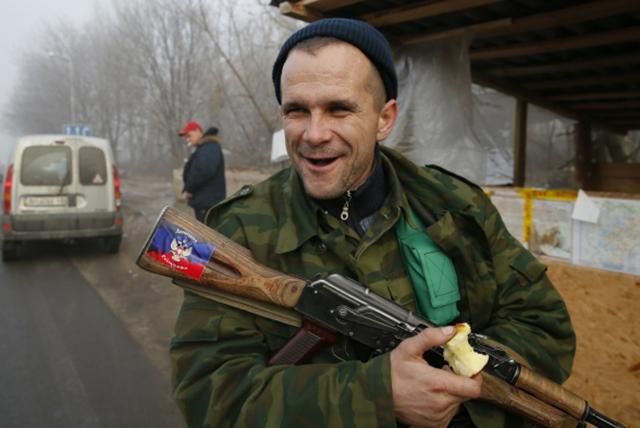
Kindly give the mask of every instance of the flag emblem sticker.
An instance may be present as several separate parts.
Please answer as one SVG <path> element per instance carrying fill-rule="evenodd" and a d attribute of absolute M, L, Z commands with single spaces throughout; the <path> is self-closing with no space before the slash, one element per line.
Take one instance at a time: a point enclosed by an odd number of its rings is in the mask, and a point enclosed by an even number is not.
<path fill-rule="evenodd" d="M 215 251 L 215 246 L 205 242 L 200 242 L 190 233 L 182 229 L 176 225 L 165 220 L 157 226 L 146 253 L 150 257 L 169 267 L 171 270 L 179 272 L 188 277 L 199 280 L 201 277 L 207 264 Z"/>

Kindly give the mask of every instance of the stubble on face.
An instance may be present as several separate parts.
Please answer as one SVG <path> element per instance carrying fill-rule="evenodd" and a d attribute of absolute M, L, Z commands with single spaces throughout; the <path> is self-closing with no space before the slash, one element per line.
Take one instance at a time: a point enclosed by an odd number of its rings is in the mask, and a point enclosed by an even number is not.
<path fill-rule="evenodd" d="M 321 48 L 313 52 L 293 49 L 284 65 L 281 84 L 283 98 L 282 111 L 288 152 L 292 163 L 303 180 L 306 192 L 315 198 L 322 199 L 334 198 L 356 188 L 366 180 L 373 167 L 379 112 L 376 108 L 376 98 L 370 83 L 372 64 L 358 49 L 346 43 L 339 42 Z M 374 69 L 373 75 L 379 79 Z"/>

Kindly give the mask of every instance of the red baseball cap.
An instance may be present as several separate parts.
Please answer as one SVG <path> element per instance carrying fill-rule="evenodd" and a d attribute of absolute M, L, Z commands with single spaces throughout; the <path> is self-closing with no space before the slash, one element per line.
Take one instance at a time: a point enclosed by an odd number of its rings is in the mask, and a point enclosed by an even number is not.
<path fill-rule="evenodd" d="M 180 136 L 184 136 L 191 131 L 198 129 L 198 130 L 202 130 L 202 128 L 197 121 L 190 121 L 185 124 L 183 128 L 178 134 Z"/>

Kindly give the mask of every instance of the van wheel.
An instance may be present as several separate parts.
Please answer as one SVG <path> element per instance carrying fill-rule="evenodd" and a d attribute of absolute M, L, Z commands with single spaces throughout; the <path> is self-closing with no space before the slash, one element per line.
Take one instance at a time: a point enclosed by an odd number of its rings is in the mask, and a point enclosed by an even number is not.
<path fill-rule="evenodd" d="M 119 252 L 119 249 L 121 241 L 121 236 L 116 236 L 114 237 L 108 237 L 104 238 L 104 246 L 106 251 L 111 254 L 115 254 Z"/>
<path fill-rule="evenodd" d="M 17 259 L 17 243 L 13 242 L 9 242 L 3 241 L 2 246 L 2 260 L 5 261 L 12 261 Z"/>

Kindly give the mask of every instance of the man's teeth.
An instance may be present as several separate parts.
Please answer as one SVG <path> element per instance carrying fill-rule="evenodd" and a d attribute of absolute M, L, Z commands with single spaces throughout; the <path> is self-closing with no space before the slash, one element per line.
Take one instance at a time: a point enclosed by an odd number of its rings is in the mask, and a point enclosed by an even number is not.
<path fill-rule="evenodd" d="M 334 158 L 329 158 L 327 159 L 309 159 L 309 161 L 315 165 L 326 165 L 334 161 Z"/>

